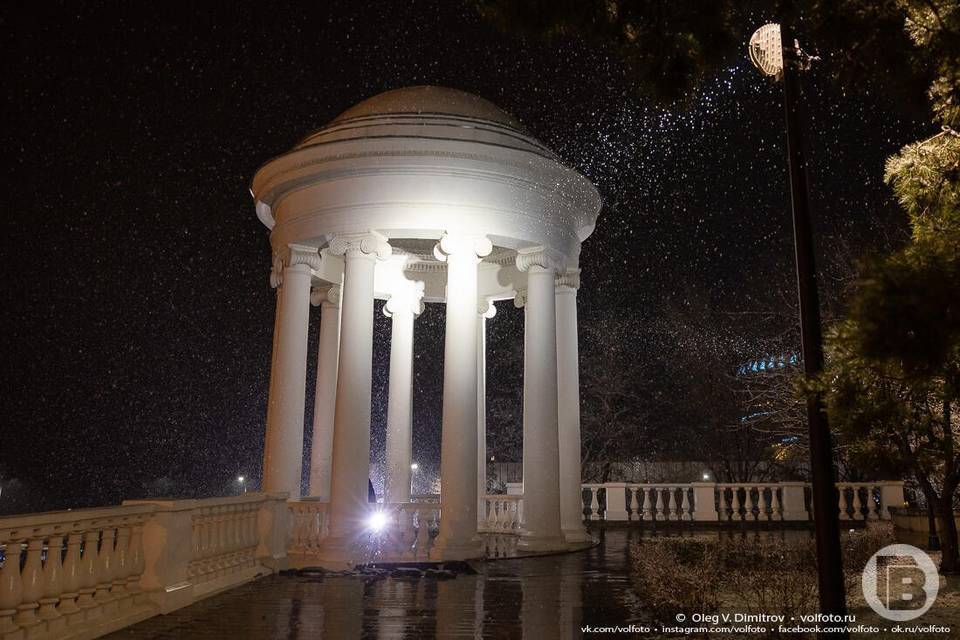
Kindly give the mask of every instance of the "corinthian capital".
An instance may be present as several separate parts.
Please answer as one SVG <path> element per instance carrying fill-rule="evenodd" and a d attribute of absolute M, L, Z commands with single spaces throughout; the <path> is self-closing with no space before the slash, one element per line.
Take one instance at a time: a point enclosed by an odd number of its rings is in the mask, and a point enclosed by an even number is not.
<path fill-rule="evenodd" d="M 552 249 L 545 247 L 535 247 L 531 248 L 520 249 L 517 251 L 516 262 L 517 269 L 522 272 L 526 271 L 532 267 L 539 267 L 545 270 L 557 272 L 561 272 L 565 270 L 565 263 L 566 259 L 564 255 Z"/>
<path fill-rule="evenodd" d="M 336 235 L 329 243 L 329 252 L 334 255 L 344 256 L 348 258 L 368 256 L 372 258 L 386 259 L 392 254 L 392 249 L 384 236 L 372 231 L 364 233 Z"/>
<path fill-rule="evenodd" d="M 556 274 L 555 284 L 556 288 L 565 287 L 576 290 L 580 287 L 580 269 L 570 269 L 565 272 Z"/>
<path fill-rule="evenodd" d="M 326 307 L 331 306 L 337 309 L 340 305 L 341 295 L 341 289 L 340 285 L 333 284 L 323 287 L 314 287 L 311 292 L 311 304 L 314 306 L 321 306 Z"/>
<path fill-rule="evenodd" d="M 491 241 L 486 236 L 475 236 L 446 233 L 434 247 L 434 256 L 438 261 L 445 262 L 448 256 L 467 254 L 480 259 L 490 254 L 493 248 Z"/>
<path fill-rule="evenodd" d="M 317 248 L 298 245 L 289 245 L 274 251 L 272 261 L 272 267 L 270 277 L 271 286 L 275 288 L 282 286 L 284 269 L 304 263 L 314 270 L 320 269 L 321 257 Z"/>

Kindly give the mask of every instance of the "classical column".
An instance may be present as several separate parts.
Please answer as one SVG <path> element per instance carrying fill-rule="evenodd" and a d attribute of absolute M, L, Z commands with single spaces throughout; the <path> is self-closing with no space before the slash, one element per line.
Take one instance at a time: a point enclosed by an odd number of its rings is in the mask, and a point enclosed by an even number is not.
<path fill-rule="evenodd" d="M 526 297 L 523 408 L 523 504 L 525 527 L 519 545 L 527 550 L 554 550 L 566 548 L 560 525 L 557 341 L 557 325 L 555 287 L 555 273 L 562 269 L 562 257 L 547 249 L 519 250 L 516 261 L 518 270 L 527 272 L 527 292 Z"/>
<path fill-rule="evenodd" d="M 266 492 L 287 492 L 291 498 L 299 498 L 301 491 L 307 340 L 310 302 L 311 270 L 319 267 L 320 257 L 315 248 L 292 245 L 274 252 L 271 284 L 278 289 L 264 454 L 262 489 Z"/>
<path fill-rule="evenodd" d="M 486 487 L 487 483 L 486 466 L 487 459 L 486 444 L 486 320 L 492 318 L 496 315 L 496 307 L 489 298 L 481 297 L 478 306 L 478 315 L 477 348 L 478 352 L 477 365 L 477 462 L 478 504 L 477 508 L 478 526 L 485 525 L 487 516 L 486 511 Z"/>
<path fill-rule="evenodd" d="M 351 560 L 345 555 L 355 541 L 355 536 L 364 529 L 368 509 L 369 448 L 371 405 L 374 275 L 377 259 L 387 259 L 392 249 L 381 235 L 372 233 L 337 236 L 330 242 L 329 251 L 334 255 L 344 255 L 344 271 L 342 291 L 340 344 L 332 454 L 329 533 L 320 556 L 332 561 Z"/>
<path fill-rule="evenodd" d="M 591 539 L 583 524 L 583 509 L 581 475 L 579 372 L 577 306 L 577 291 L 579 287 L 579 270 L 570 270 L 556 277 L 556 294 L 559 439 L 559 461 L 561 528 L 566 541 L 572 543 L 587 542 Z"/>
<path fill-rule="evenodd" d="M 490 253 L 493 247 L 487 238 L 446 234 L 433 251 L 439 260 L 445 260 L 447 267 L 446 312 L 441 457 L 441 495 L 442 513 L 439 533 L 431 552 L 431 557 L 440 560 L 455 560 L 480 557 L 483 552 L 477 532 L 477 381 L 478 265 L 482 257 Z"/>
<path fill-rule="evenodd" d="M 384 307 L 384 314 L 391 318 L 391 341 L 386 442 L 386 479 L 385 502 L 392 503 L 409 502 L 411 483 L 412 415 L 414 318 L 422 312 L 423 282 L 405 281 L 399 284 L 398 290 L 393 292 Z"/>
<path fill-rule="evenodd" d="M 336 285 L 313 290 L 310 303 L 321 306 L 321 316 L 318 351 L 309 484 L 309 495 L 327 503 L 330 498 L 331 466 L 335 411 L 340 332 L 340 309 L 341 287 Z"/>

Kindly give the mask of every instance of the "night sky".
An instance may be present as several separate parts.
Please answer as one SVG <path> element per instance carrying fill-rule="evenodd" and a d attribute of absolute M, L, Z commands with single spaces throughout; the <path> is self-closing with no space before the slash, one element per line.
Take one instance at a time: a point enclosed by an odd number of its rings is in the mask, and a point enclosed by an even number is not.
<path fill-rule="evenodd" d="M 648 105 L 627 85 L 617 60 L 574 40 L 545 43 L 504 34 L 477 18 L 469 2 L 321 2 L 311 10 L 265 1 L 219 13 L 175 10 L 162 3 L 33 3 L 0 16 L 6 37 L 3 142 L 5 153 L 0 351 L 4 360 L 0 445 L 0 513 L 109 503 L 135 497 L 220 495 L 235 490 L 234 477 L 244 473 L 255 487 L 260 474 L 274 312 L 268 233 L 256 218 L 247 186 L 256 168 L 354 104 L 384 90 L 419 84 L 443 85 L 479 94 L 516 116 L 529 131 L 597 184 L 605 203 L 596 232 L 583 246 L 580 312 L 584 329 L 615 319 L 632 328 L 619 337 L 637 357 L 667 371 L 663 347 L 672 337 L 662 320 L 678 309 L 707 315 L 780 308 L 792 295 L 793 264 L 779 88 L 755 72 L 744 55 L 730 60 L 683 105 Z M 813 201 L 822 261 L 875 250 L 902 236 L 904 222 L 882 179 L 883 159 L 924 132 L 919 123 L 897 113 L 882 96 L 845 92 L 813 71 L 809 76 Z M 439 460 L 443 308 L 430 304 L 417 323 L 414 457 L 427 462 Z M 389 323 L 376 306 L 373 459 L 381 459 L 386 407 Z M 522 336 L 522 314 L 508 302 L 489 325 L 490 359 L 515 355 Z M 704 345 L 724 339 L 762 356 L 766 336 L 746 322 L 738 335 L 701 335 Z M 513 393 L 520 361 L 490 384 L 490 395 Z M 311 318 L 307 428 L 311 421 L 317 312 Z"/>

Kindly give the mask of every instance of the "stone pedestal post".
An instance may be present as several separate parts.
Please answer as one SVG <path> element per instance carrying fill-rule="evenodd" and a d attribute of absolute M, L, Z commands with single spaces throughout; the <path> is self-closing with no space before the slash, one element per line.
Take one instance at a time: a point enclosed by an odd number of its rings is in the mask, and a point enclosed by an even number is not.
<path fill-rule="evenodd" d="M 478 266 L 480 259 L 492 250 L 491 242 L 484 237 L 470 237 L 447 234 L 438 242 L 434 252 L 437 258 L 445 261 L 447 266 L 446 314 L 441 454 L 441 495 L 442 513 L 439 534 L 430 553 L 433 560 L 454 560 L 481 557 L 483 553 L 477 531 L 477 372 L 478 368 L 477 337 Z"/>
<path fill-rule="evenodd" d="M 340 321 L 340 303 L 341 289 L 339 285 L 332 285 L 328 288 L 315 290 L 310 302 L 321 307 L 321 319 L 319 339 L 311 453 L 309 488 L 310 496 L 319 498 L 322 502 L 329 502 L 330 496 L 331 466 L 339 353 Z"/>
<path fill-rule="evenodd" d="M 384 313 L 392 319 L 386 442 L 386 462 L 385 503 L 409 503 L 411 488 L 412 405 L 414 318 L 422 312 L 422 282 L 419 287 L 413 282 L 403 283 L 402 289 L 394 292 L 384 307 Z"/>
<path fill-rule="evenodd" d="M 518 270 L 527 272 L 523 406 L 523 446 L 524 532 L 518 544 L 520 548 L 536 551 L 566 549 L 560 526 L 560 504 L 557 345 L 557 324 L 555 290 L 555 273 L 562 268 L 562 258 L 545 249 L 519 251 L 516 259 Z"/>
<path fill-rule="evenodd" d="M 806 509 L 804 496 L 805 490 L 805 483 L 801 482 L 781 482 L 780 485 L 782 492 L 781 496 L 783 512 L 782 516 L 784 521 L 808 521 L 810 517 Z"/>
<path fill-rule="evenodd" d="M 606 495 L 606 507 L 604 515 L 604 519 L 610 521 L 625 521 L 629 520 L 629 514 L 627 510 L 627 487 L 626 483 L 607 483 L 603 485 Z"/>
<path fill-rule="evenodd" d="M 903 481 L 887 481 L 881 483 L 880 492 L 881 507 L 880 512 L 881 519 L 888 520 L 892 517 L 888 509 L 891 507 L 901 508 L 906 506 Z"/>
<path fill-rule="evenodd" d="M 301 495 L 307 342 L 310 300 L 311 268 L 319 268 L 320 256 L 314 248 L 291 246 L 275 253 L 271 281 L 278 291 L 265 443 L 262 487 L 265 492 L 286 492 L 294 499 Z"/>
<path fill-rule="evenodd" d="M 715 498 L 716 484 L 711 482 L 696 482 L 692 483 L 694 504 L 693 515 L 693 520 L 697 521 L 714 522 L 720 520 L 717 511 Z"/>
<path fill-rule="evenodd" d="M 588 542 L 590 538 L 583 524 L 583 506 L 581 472 L 581 452 L 577 304 L 577 291 L 579 287 L 579 270 L 572 270 L 557 276 L 556 289 L 559 444 L 559 462 L 561 521 L 561 529 L 566 541 L 572 543 Z"/>
<path fill-rule="evenodd" d="M 344 256 L 344 271 L 342 291 L 340 345 L 334 427 L 329 516 L 329 534 L 321 550 L 321 560 L 352 563 L 351 550 L 365 527 L 368 512 L 369 450 L 371 406 L 374 275 L 377 258 L 386 259 L 392 250 L 383 237 L 375 233 L 337 236 L 330 243 L 331 254 Z"/>

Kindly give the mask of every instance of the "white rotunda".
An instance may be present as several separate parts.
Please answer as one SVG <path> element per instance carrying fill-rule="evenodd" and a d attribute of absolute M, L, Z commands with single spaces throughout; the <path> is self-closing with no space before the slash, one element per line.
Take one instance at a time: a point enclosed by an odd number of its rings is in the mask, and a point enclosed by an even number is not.
<path fill-rule="evenodd" d="M 580 245 L 594 229 L 602 201 L 592 184 L 528 134 L 514 118 L 483 98 L 448 88 L 421 86 L 388 91 L 361 102 L 258 170 L 251 188 L 258 218 L 270 229 L 273 260 L 271 283 L 278 291 L 264 457 L 263 490 L 300 496 L 309 312 L 311 304 L 322 307 L 309 494 L 326 505 L 326 533 L 316 558 L 331 565 L 347 561 L 367 519 L 374 298 L 384 299 L 391 322 L 385 504 L 402 505 L 410 502 L 412 371 L 415 320 L 426 301 L 446 304 L 439 531 L 429 550 L 432 560 L 458 560 L 482 556 L 477 519 L 484 520 L 485 466 L 484 368 L 486 320 L 495 314 L 494 301 L 512 299 L 525 313 L 523 416 L 523 492 L 519 547 L 532 552 L 568 549 L 588 541 L 581 513 L 577 314 Z"/>

